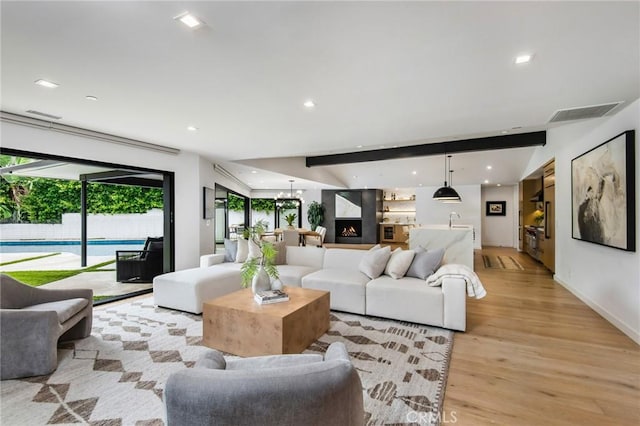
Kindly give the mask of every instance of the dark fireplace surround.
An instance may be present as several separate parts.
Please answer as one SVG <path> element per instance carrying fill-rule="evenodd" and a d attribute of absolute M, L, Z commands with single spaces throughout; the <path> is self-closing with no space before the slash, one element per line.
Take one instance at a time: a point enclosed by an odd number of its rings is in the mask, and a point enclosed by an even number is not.
<path fill-rule="evenodd" d="M 379 225 L 382 221 L 382 190 L 376 189 L 354 189 L 352 190 L 323 190 L 321 195 L 322 203 L 325 208 L 325 215 L 323 223 L 327 230 L 324 242 L 331 243 L 358 244 L 374 244 L 380 242 L 379 233 Z M 344 216 L 336 218 L 336 193 L 351 200 L 355 200 L 356 204 L 360 205 L 361 209 L 360 217 L 346 217 Z M 346 225 L 347 231 L 353 226 L 356 236 L 350 236 L 352 232 L 347 232 L 348 236 L 343 236 L 342 232 Z"/>

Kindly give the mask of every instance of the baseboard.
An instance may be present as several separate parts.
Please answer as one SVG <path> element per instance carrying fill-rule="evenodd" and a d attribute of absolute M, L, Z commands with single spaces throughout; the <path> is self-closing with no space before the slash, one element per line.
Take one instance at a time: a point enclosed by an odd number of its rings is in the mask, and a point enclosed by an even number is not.
<path fill-rule="evenodd" d="M 587 297 L 578 290 L 567 283 L 564 282 L 554 274 L 553 279 L 560 284 L 577 297 L 588 306 L 633 340 L 635 342 L 640 345 L 640 332 L 634 330 L 614 315 L 598 304 Z"/>

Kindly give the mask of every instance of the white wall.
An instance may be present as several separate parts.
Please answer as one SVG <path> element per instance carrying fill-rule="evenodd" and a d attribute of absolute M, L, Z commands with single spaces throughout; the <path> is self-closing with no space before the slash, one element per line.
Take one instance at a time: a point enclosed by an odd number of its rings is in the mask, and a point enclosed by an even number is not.
<path fill-rule="evenodd" d="M 154 209 L 144 214 L 87 214 L 87 238 L 92 239 L 144 239 L 163 235 L 163 211 L 158 209 Z M 81 213 L 64 213 L 60 224 L 32 224 L 28 223 L 12 224 L 0 224 L 0 238 L 5 241 L 18 240 L 77 240 L 81 238 Z"/>
<path fill-rule="evenodd" d="M 455 189 L 462 198 L 462 202 L 449 204 L 432 199 L 434 192 L 439 188 L 425 186 L 416 188 L 416 225 L 448 224 L 450 212 L 455 212 L 460 215 L 460 219 L 454 217 L 454 223 L 470 225 L 474 227 L 475 237 L 474 248 L 479 250 L 482 246 L 481 193 L 481 189 L 480 185 L 455 185 Z"/>
<path fill-rule="evenodd" d="M 518 185 L 504 185 L 499 187 L 495 186 L 482 187 L 481 207 L 482 205 L 482 245 L 487 246 L 510 247 L 517 247 L 517 229 L 515 225 L 517 222 L 518 206 L 517 202 L 518 196 Z M 486 216 L 486 201 L 506 201 L 506 216 Z"/>
<path fill-rule="evenodd" d="M 640 166 L 640 150 L 638 144 L 638 133 L 640 125 L 640 101 L 636 101 L 613 116 L 604 118 L 569 124 L 549 130 L 547 134 L 547 145 L 536 150 L 523 177 L 529 174 L 550 159 L 555 157 L 556 195 L 556 244 L 555 248 L 556 260 L 555 279 L 637 342 L 640 343 L 640 252 L 640 228 L 636 211 L 636 252 L 628 252 L 573 239 L 571 235 L 571 160 L 584 152 L 627 130 L 636 130 L 635 153 L 635 174 L 636 198 L 640 188 L 639 184 Z"/>
<path fill-rule="evenodd" d="M 202 180 L 205 175 L 214 179 L 213 171 L 200 173 L 203 167 L 210 167 L 210 163 L 193 153 L 183 152 L 177 155 L 151 151 L 43 129 L 3 122 L 0 130 L 3 147 L 39 153 L 149 168 L 175 172 L 175 240 L 176 270 L 198 266 L 200 255 L 210 251 L 202 250 L 208 246 L 200 241 L 210 237 L 202 233 L 202 227 L 193 226 L 202 220 L 202 186 L 211 186 L 211 182 Z"/>

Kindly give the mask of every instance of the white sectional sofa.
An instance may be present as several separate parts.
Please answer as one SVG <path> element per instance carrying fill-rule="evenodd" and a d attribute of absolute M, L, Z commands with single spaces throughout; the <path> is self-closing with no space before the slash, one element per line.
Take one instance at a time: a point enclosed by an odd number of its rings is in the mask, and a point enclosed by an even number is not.
<path fill-rule="evenodd" d="M 286 264 L 277 265 L 281 281 L 287 286 L 299 286 L 330 291 L 330 309 L 348 312 L 388 318 L 464 331 L 466 326 L 466 283 L 464 279 L 451 277 L 444 278 L 440 287 L 429 287 L 424 280 L 407 276 L 397 279 L 384 275 L 372 279 L 359 270 L 359 265 L 368 251 L 353 249 L 306 247 L 290 247 L 286 247 Z M 201 267 L 159 275 L 154 280 L 154 297 L 157 305 L 198 314 L 202 312 L 202 302 L 241 289 L 240 270 L 242 263 L 224 262 L 224 254 L 202 256 Z M 447 259 L 451 263 L 455 263 L 455 259 Z"/>
<path fill-rule="evenodd" d="M 155 277 L 153 281 L 153 286 L 155 303 L 159 306 L 200 314 L 203 302 L 241 289 L 241 279 L 240 270 L 243 263 L 224 262 L 224 254 L 203 255 L 200 260 L 200 267 L 163 274 Z M 300 287 L 302 277 L 321 268 L 324 255 L 324 249 L 315 247 L 287 247 L 286 252 L 286 264 L 277 265 L 281 281 L 286 285 Z"/>

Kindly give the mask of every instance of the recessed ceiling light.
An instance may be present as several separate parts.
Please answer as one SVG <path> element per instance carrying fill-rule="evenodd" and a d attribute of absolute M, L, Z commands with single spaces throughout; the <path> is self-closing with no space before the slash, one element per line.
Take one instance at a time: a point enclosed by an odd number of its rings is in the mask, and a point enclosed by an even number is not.
<path fill-rule="evenodd" d="M 487 171 L 488 170 L 492 170 L 492 166 L 491 165 L 487 165 L 489 166 L 486 166 Z"/>
<path fill-rule="evenodd" d="M 194 126 L 189 126 L 188 125 L 187 130 L 194 132 L 198 130 L 198 128 Z"/>
<path fill-rule="evenodd" d="M 203 22 L 187 11 L 173 18 L 176 20 L 178 20 L 190 28 L 194 29 L 199 27 L 203 25 Z"/>
<path fill-rule="evenodd" d="M 256 170 L 252 170 L 251 173 L 253 174 L 257 174 L 257 171 Z"/>
<path fill-rule="evenodd" d="M 355 180 L 358 176 L 357 175 L 353 175 L 353 177 Z"/>
<path fill-rule="evenodd" d="M 367 187 L 365 184 L 364 189 L 368 189 L 368 185 Z"/>
<path fill-rule="evenodd" d="M 502 185 L 500 184 L 495 185 L 499 187 Z"/>
<path fill-rule="evenodd" d="M 530 54 L 522 54 L 524 55 L 520 55 L 515 58 L 515 63 L 518 64 L 522 64 L 530 62 L 532 59 L 532 55 Z"/>
<path fill-rule="evenodd" d="M 45 87 L 50 88 L 56 88 L 60 85 L 43 79 L 40 79 L 35 81 L 35 84 Z"/>
<path fill-rule="evenodd" d="M 396 148 L 398 147 L 398 145 L 394 145 L 391 147 Z"/>
<path fill-rule="evenodd" d="M 484 180 L 484 183 L 487 184 L 489 183 L 489 180 Z"/>
<path fill-rule="evenodd" d="M 417 174 L 417 171 L 412 171 L 412 174 L 415 175 Z"/>
<path fill-rule="evenodd" d="M 385 148 L 385 145 L 380 145 L 380 148 Z"/>
<path fill-rule="evenodd" d="M 364 146 L 362 145 L 357 145 L 356 148 L 361 148 Z"/>
<path fill-rule="evenodd" d="M 85 96 L 86 101 L 87 100 L 96 101 L 98 100 L 98 98 L 94 96 L 88 95 L 89 96 Z"/>
<path fill-rule="evenodd" d="M 508 130 L 503 130 L 502 129 L 501 134 L 508 134 Z"/>
<path fill-rule="evenodd" d="M 315 106 L 315 102 L 312 100 L 308 100 L 303 103 L 303 105 L 307 108 L 314 108 Z"/>
<path fill-rule="evenodd" d="M 423 185 L 421 182 L 418 186 L 422 187 Z"/>

